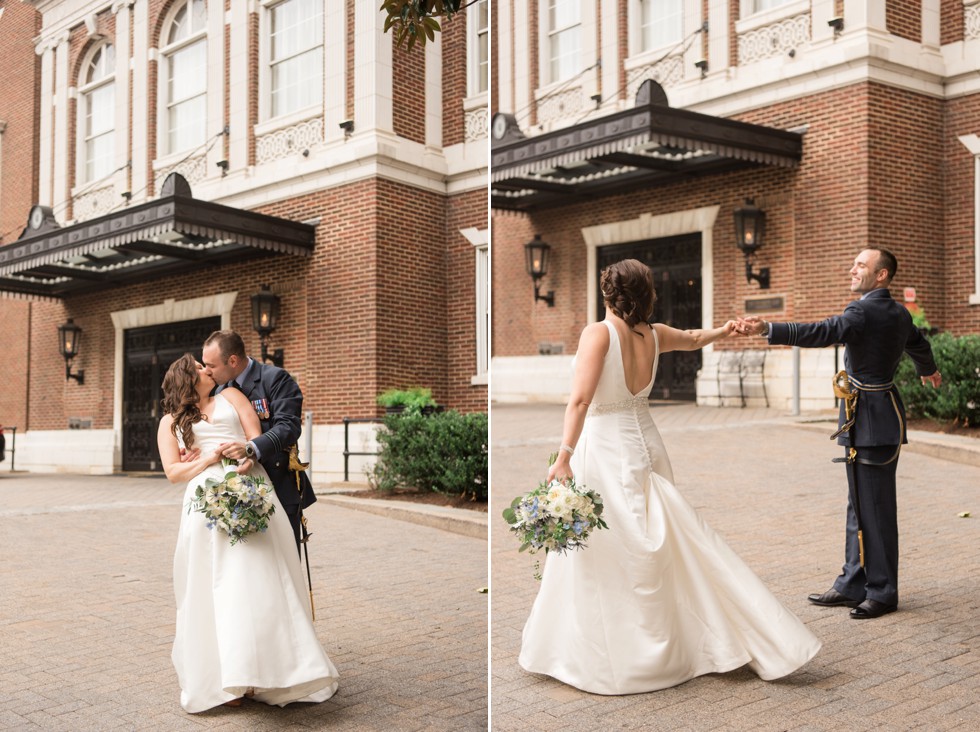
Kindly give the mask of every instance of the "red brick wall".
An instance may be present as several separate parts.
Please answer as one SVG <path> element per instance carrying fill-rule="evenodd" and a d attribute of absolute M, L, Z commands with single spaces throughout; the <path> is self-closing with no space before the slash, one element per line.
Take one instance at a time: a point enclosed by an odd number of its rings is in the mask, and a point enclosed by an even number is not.
<path fill-rule="evenodd" d="M 941 37 L 941 43 L 942 45 L 964 40 L 964 6 L 961 0 L 941 0 L 940 9 Z"/>
<path fill-rule="evenodd" d="M 980 182 L 976 180 L 974 157 L 958 139 L 960 135 L 977 134 L 980 117 L 980 93 L 947 101 L 941 152 L 945 161 L 946 177 L 942 192 L 945 205 L 945 218 L 941 236 L 934 237 L 941 242 L 945 240 L 945 250 L 939 254 L 939 263 L 944 265 L 946 290 L 945 320 L 938 322 L 932 317 L 933 307 L 927 302 L 926 311 L 932 325 L 944 327 L 956 335 L 980 333 L 980 305 L 969 305 L 969 296 L 974 294 L 975 276 L 975 191 Z M 927 246 L 933 245 L 927 231 L 922 243 Z"/>
<path fill-rule="evenodd" d="M 441 21 L 443 35 L 442 40 L 442 145 L 447 146 L 463 143 L 465 135 L 465 121 L 462 100 L 466 98 L 468 93 L 467 42 L 467 11 L 463 11 L 448 21 Z"/>
<path fill-rule="evenodd" d="M 417 45 L 409 52 L 406 41 L 400 46 L 395 43 L 394 34 L 390 32 L 386 37 L 386 42 L 391 42 L 393 49 L 393 131 L 399 136 L 424 144 L 425 140 L 425 68 L 426 64 L 424 47 Z"/>
<path fill-rule="evenodd" d="M 447 253 L 446 327 L 447 333 L 447 401 L 461 411 L 487 411 L 487 386 L 470 384 L 471 377 L 476 375 L 475 306 L 475 248 L 459 231 L 471 227 L 484 231 L 488 227 L 487 214 L 487 196 L 484 189 L 450 197 L 447 202 L 447 216 L 446 231 Z"/>
<path fill-rule="evenodd" d="M 885 5 L 886 11 L 886 27 L 889 32 L 900 37 L 920 43 L 922 37 L 921 18 L 922 8 L 921 0 L 888 0 Z"/>

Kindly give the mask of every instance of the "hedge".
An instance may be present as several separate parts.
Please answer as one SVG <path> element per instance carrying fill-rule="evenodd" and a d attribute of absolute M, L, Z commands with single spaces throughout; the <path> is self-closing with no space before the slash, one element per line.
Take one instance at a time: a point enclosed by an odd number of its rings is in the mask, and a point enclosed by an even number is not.
<path fill-rule="evenodd" d="M 980 426 L 980 335 L 970 335 L 957 337 L 945 332 L 929 337 L 936 362 L 943 379 L 942 386 L 938 389 L 922 384 L 915 372 L 914 364 L 908 356 L 904 356 L 896 374 L 895 381 L 905 405 L 908 418 L 926 418 L 941 422 L 953 422 L 972 427 Z"/>

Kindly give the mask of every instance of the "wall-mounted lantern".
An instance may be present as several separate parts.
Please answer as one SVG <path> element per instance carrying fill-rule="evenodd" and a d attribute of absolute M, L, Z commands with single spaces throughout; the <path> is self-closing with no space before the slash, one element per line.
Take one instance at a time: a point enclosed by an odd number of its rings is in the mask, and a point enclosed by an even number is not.
<path fill-rule="evenodd" d="M 272 292 L 268 285 L 263 284 L 260 291 L 251 296 L 252 320 L 253 329 L 259 334 L 261 342 L 261 355 L 262 361 L 267 363 L 271 361 L 276 366 L 282 368 L 284 361 L 284 354 L 283 349 L 276 349 L 270 353 L 268 349 L 268 337 L 276 328 L 279 315 L 281 302 L 280 297 Z"/>
<path fill-rule="evenodd" d="M 535 235 L 533 240 L 525 245 L 526 263 L 527 273 L 533 278 L 534 286 L 535 302 L 541 300 L 546 301 L 549 307 L 554 307 L 554 290 L 550 291 L 545 295 L 540 295 L 539 282 L 547 273 L 548 263 L 551 246 L 542 241 L 540 235 Z"/>
<path fill-rule="evenodd" d="M 753 272 L 752 258 L 756 251 L 763 246 L 765 233 L 765 212 L 754 205 L 753 199 L 747 199 L 744 206 L 734 211 L 734 218 L 736 233 L 736 244 L 745 256 L 747 282 L 755 280 L 759 283 L 760 289 L 769 289 L 769 282 L 770 272 L 769 268 L 760 268 L 758 273 Z"/>
<path fill-rule="evenodd" d="M 79 354 L 82 329 L 69 318 L 66 323 L 58 327 L 60 353 L 64 357 L 66 366 L 66 382 L 71 379 L 75 379 L 80 386 L 84 383 L 84 370 L 79 370 L 76 375 L 71 372 L 71 361 Z"/>

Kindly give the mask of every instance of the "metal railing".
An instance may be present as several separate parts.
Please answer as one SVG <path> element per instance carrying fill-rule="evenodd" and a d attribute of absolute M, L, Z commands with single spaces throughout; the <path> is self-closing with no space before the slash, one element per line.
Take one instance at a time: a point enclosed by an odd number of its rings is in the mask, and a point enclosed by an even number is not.
<path fill-rule="evenodd" d="M 342 421 L 344 425 L 344 449 L 343 453 L 344 459 L 344 482 L 349 482 L 349 458 L 352 456 L 377 456 L 377 452 L 350 451 L 349 446 L 349 430 L 350 424 L 375 423 L 381 424 L 385 421 L 380 418 L 356 418 L 344 417 Z"/>
<path fill-rule="evenodd" d="M 5 448 L 4 452 L 10 454 L 10 471 L 14 473 L 15 467 L 15 447 L 17 426 L 4 426 L 3 429 L 5 436 L 8 431 L 11 434 L 10 445 Z"/>

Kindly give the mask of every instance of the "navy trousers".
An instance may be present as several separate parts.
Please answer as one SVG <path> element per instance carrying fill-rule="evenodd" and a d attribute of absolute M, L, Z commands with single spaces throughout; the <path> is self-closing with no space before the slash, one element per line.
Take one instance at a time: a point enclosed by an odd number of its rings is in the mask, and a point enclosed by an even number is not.
<path fill-rule="evenodd" d="M 898 605 L 898 561 L 899 557 L 896 492 L 897 459 L 885 465 L 868 465 L 857 462 L 847 465 L 847 477 L 850 491 L 847 508 L 845 550 L 845 561 L 840 575 L 833 585 L 836 590 L 852 600 L 871 599 L 889 605 Z M 885 462 L 896 453 L 898 446 L 858 448 L 858 457 L 878 463 Z M 852 501 L 857 495 L 865 552 L 865 566 L 861 568 L 857 531 L 858 525 Z"/>

